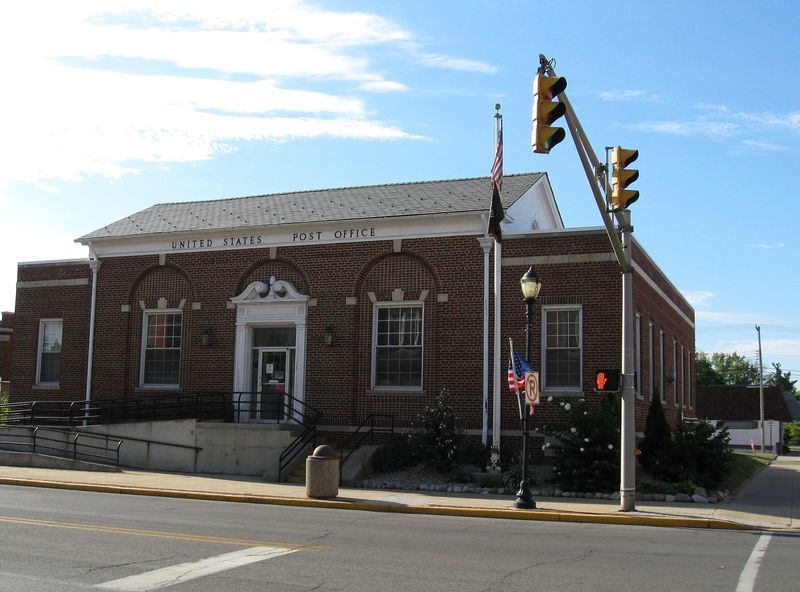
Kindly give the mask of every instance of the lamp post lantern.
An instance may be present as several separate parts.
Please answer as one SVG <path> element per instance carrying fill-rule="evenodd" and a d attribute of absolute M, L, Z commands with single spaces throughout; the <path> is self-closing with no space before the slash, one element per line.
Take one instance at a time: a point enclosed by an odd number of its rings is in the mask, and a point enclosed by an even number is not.
<path fill-rule="evenodd" d="M 523 275 L 520 281 L 523 299 L 526 305 L 526 358 L 532 368 L 532 347 L 531 338 L 533 307 L 541 288 L 541 278 L 531 266 L 528 271 Z M 537 507 L 531 495 L 528 478 L 528 469 L 527 465 L 528 455 L 527 447 L 528 437 L 528 418 L 527 405 L 523 405 L 521 421 L 522 425 L 522 472 L 519 490 L 516 495 L 515 507 L 521 509 L 531 509 Z"/>

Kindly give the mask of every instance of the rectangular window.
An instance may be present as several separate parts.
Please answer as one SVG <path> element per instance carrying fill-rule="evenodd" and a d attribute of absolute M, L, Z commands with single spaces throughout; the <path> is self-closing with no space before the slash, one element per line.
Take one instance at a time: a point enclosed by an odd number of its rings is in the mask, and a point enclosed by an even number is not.
<path fill-rule="evenodd" d="M 580 307 L 552 307 L 543 307 L 543 372 L 544 377 L 543 388 L 551 389 L 581 390 L 582 385 L 581 369 L 582 365 L 582 312 Z"/>
<path fill-rule="evenodd" d="M 674 406 L 678 407 L 678 392 L 677 385 L 678 377 L 677 372 L 678 368 L 677 361 L 677 345 L 675 340 L 673 340 L 673 359 L 672 372 L 673 380 L 672 384 L 673 396 L 673 402 Z"/>
<path fill-rule="evenodd" d="M 692 406 L 692 374 L 692 364 L 694 360 L 694 355 L 692 351 L 687 351 L 687 406 L 691 408 Z"/>
<path fill-rule="evenodd" d="M 649 370 L 648 375 L 649 397 L 651 401 L 653 399 L 654 383 L 654 333 L 653 324 L 652 321 L 649 325 L 649 332 L 648 337 L 649 341 L 648 346 L 648 368 Z"/>
<path fill-rule="evenodd" d="M 63 324 L 63 319 L 42 319 L 39 324 L 39 330 L 37 364 L 37 385 L 58 385 L 60 378 L 60 358 L 62 342 Z"/>
<path fill-rule="evenodd" d="M 664 386 L 665 372 L 664 365 L 665 361 L 664 348 L 664 332 L 660 330 L 659 341 L 660 371 L 660 394 L 662 403 L 666 403 L 666 394 Z"/>
<path fill-rule="evenodd" d="M 178 311 L 144 312 L 142 348 L 141 386 L 154 387 L 179 387 L 182 334 L 182 313 Z"/>
<path fill-rule="evenodd" d="M 681 346 L 681 409 L 685 408 L 686 404 L 686 384 L 685 361 L 685 350 L 684 346 Z"/>
<path fill-rule="evenodd" d="M 643 396 L 641 388 L 641 357 L 642 353 L 641 349 L 641 316 L 636 313 L 635 338 L 635 353 L 634 357 L 635 371 L 634 375 L 635 379 L 635 388 L 637 397 L 641 398 Z"/>
<path fill-rule="evenodd" d="M 423 381 L 423 308 L 421 304 L 409 305 L 405 303 L 401 305 L 376 305 L 374 317 L 373 348 L 373 388 L 382 389 L 422 390 Z"/>

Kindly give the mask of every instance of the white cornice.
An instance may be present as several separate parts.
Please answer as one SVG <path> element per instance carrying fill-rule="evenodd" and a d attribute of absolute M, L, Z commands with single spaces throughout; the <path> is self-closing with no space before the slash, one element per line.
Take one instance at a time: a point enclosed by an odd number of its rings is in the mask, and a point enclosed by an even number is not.
<path fill-rule="evenodd" d="M 98 258 L 170 253 L 183 253 L 324 244 L 333 244 L 451 236 L 484 235 L 485 229 L 481 223 L 481 214 L 472 212 L 434 216 L 412 216 L 401 218 L 368 219 L 359 221 L 314 223 L 240 229 L 236 232 L 216 230 L 212 231 L 153 235 L 145 237 L 132 237 L 112 239 L 93 240 L 92 244 Z"/>

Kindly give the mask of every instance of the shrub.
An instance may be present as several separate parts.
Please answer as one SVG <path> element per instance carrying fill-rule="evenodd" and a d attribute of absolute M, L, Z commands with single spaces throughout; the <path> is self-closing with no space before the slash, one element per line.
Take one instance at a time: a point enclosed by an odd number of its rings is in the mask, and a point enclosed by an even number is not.
<path fill-rule="evenodd" d="M 673 452 L 671 429 L 665 417 L 659 391 L 655 390 L 649 407 L 645 425 L 644 437 L 639 446 L 641 453 L 638 460 L 643 469 L 657 478 L 662 479 L 667 478 L 671 468 Z"/>
<path fill-rule="evenodd" d="M 457 417 L 449 402 L 449 395 L 447 389 L 442 389 L 429 406 L 419 415 L 410 439 L 410 444 L 420 459 L 440 472 L 447 472 L 454 466 L 461 436 L 461 431 Z"/>
<path fill-rule="evenodd" d="M 671 470 L 673 481 L 689 481 L 710 489 L 719 484 L 727 472 L 733 453 L 729 446 L 730 436 L 726 427 L 716 431 L 710 424 L 703 422 L 690 424 L 685 422 L 680 422 L 675 431 L 673 445 L 675 451 L 673 464 Z"/>
<path fill-rule="evenodd" d="M 599 405 L 589 405 L 584 401 L 570 402 L 561 404 L 568 413 L 568 421 L 565 428 L 560 430 L 545 430 L 561 441 L 557 448 L 561 453 L 555 468 L 556 482 L 560 488 L 570 491 L 586 491 L 603 492 L 617 489 L 619 481 L 619 451 L 617 447 L 620 439 L 620 417 L 619 396 L 604 396 Z"/>

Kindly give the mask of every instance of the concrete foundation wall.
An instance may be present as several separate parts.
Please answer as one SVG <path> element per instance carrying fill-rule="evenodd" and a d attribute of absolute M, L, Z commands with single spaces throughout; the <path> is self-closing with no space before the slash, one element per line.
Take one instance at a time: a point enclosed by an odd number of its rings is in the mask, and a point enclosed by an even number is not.
<path fill-rule="evenodd" d="M 122 465 L 159 470 L 237 475 L 261 475 L 267 480 L 276 480 L 280 455 L 293 439 L 292 431 L 285 425 L 239 424 L 201 422 L 186 420 L 116 424 L 105 426 L 95 426 L 88 428 L 91 432 L 106 434 L 125 440 L 120 450 L 120 461 Z M 200 448 L 200 450 L 167 445 L 175 444 Z M 154 441 L 150 443 L 136 441 L 131 438 Z"/>

